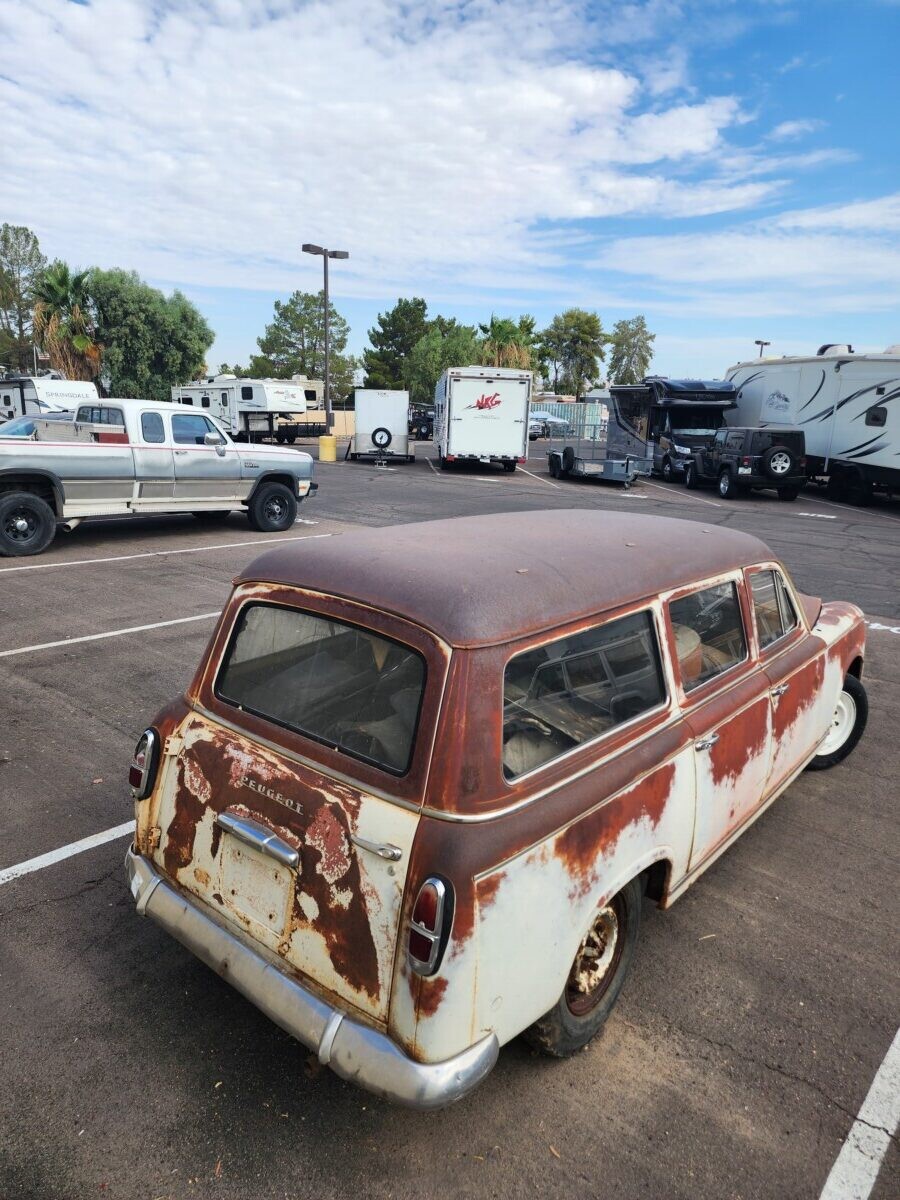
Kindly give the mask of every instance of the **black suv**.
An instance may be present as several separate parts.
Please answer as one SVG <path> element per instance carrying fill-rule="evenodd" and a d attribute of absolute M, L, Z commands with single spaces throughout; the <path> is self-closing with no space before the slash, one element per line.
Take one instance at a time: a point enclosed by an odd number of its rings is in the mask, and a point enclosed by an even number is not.
<path fill-rule="evenodd" d="M 780 500 L 795 501 L 806 481 L 805 466 L 805 435 L 801 429 L 769 429 L 722 427 L 706 447 L 696 450 L 692 459 L 685 464 L 685 487 L 696 488 L 703 482 L 716 482 L 722 498 L 736 498 L 751 489 L 776 488 Z"/>

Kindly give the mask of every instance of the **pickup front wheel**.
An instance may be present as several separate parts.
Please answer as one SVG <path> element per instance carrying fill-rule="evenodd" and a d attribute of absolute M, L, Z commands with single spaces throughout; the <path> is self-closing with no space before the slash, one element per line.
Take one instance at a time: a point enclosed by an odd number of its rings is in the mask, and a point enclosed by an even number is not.
<path fill-rule="evenodd" d="M 567 1057 L 585 1046 L 602 1028 L 617 999 L 633 957 L 641 917 L 642 887 L 639 878 L 633 880 L 605 905 L 598 909 L 574 959 L 564 991 L 554 1007 L 524 1033 L 524 1037 L 536 1048 L 553 1057 Z"/>
<path fill-rule="evenodd" d="M 248 506 L 248 517 L 251 528 L 263 532 L 282 532 L 292 527 L 296 521 L 298 505 L 296 497 L 289 488 L 282 484 L 273 482 L 261 486 L 254 495 Z"/>
<path fill-rule="evenodd" d="M 39 497 L 27 492 L 13 492 L 0 497 L 0 556 L 25 556 L 41 553 L 52 543 L 56 532 L 56 517 L 51 507 Z"/>

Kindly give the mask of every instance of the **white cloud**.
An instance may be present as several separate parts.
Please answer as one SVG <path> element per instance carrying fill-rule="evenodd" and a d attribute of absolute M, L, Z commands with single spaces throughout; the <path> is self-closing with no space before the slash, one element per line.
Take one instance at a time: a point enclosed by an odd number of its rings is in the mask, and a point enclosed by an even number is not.
<path fill-rule="evenodd" d="M 782 228 L 839 230 L 869 233 L 876 235 L 891 232 L 900 233 L 900 191 L 893 194 L 866 201 L 861 201 L 845 205 L 815 208 L 797 212 L 784 213 L 778 219 L 778 223 Z"/>
<path fill-rule="evenodd" d="M 601 19 L 578 0 L 444 0 L 402 7 L 385 0 L 317 0 L 298 6 L 285 0 L 189 0 L 176 6 L 129 0 L 96 0 L 90 6 L 35 0 L 0 22 L 7 64 L 17 80 L 0 79 L 0 106 L 8 164 L 4 177 L 4 216 L 35 226 L 48 249 L 79 263 L 123 263 L 157 277 L 199 284 L 283 289 L 316 269 L 302 261 L 299 246 L 306 239 L 349 247 L 338 286 L 358 294 L 383 295 L 385 283 L 470 287 L 477 271 L 492 284 L 517 286 L 565 263 L 562 245 L 532 232 L 573 220 L 635 214 L 678 216 L 723 212 L 759 203 L 778 190 L 778 182 L 753 182 L 718 168 L 724 134 L 742 118 L 738 99 L 725 96 L 665 105 L 658 87 L 654 111 L 644 111 L 649 90 L 626 68 L 590 61 L 585 49 L 639 42 L 682 11 L 669 0 L 606 8 Z"/>
<path fill-rule="evenodd" d="M 780 122 L 768 135 L 771 140 L 778 141 L 794 140 L 819 129 L 825 124 L 823 121 L 814 119 L 797 119 Z"/>

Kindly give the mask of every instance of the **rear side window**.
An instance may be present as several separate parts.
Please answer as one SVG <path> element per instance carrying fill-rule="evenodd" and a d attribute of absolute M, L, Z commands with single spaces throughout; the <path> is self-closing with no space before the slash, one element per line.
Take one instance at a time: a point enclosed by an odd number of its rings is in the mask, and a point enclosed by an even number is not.
<path fill-rule="evenodd" d="M 361 628 L 303 611 L 253 603 L 242 610 L 217 679 L 216 694 L 226 702 L 305 735 L 350 756 L 402 776 L 409 768 L 426 676 L 425 662 L 418 652 Z"/>
<path fill-rule="evenodd" d="M 706 588 L 670 602 L 669 611 L 675 638 L 677 659 L 684 691 L 689 692 L 745 659 L 747 650 L 736 584 L 729 582 Z"/>
<path fill-rule="evenodd" d="M 764 649 L 778 640 L 797 626 L 798 622 L 797 614 L 781 574 L 775 571 L 762 571 L 753 573 L 750 578 L 755 620 L 760 648 Z"/>
<path fill-rule="evenodd" d="M 665 693 L 656 634 L 650 612 L 640 612 L 527 651 L 510 659 L 504 677 L 503 768 L 506 779 L 515 778 L 552 760 L 664 702 Z"/>
<path fill-rule="evenodd" d="M 141 428 L 143 441 L 150 443 L 164 443 L 165 439 L 164 427 L 162 418 L 160 413 L 146 412 L 141 414 Z"/>

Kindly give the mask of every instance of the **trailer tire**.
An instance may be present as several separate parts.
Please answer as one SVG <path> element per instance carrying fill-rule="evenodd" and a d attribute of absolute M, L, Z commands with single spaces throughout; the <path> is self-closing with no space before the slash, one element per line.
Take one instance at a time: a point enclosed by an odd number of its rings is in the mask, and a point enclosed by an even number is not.
<path fill-rule="evenodd" d="M 558 455 L 554 453 L 549 456 L 548 469 L 549 473 L 552 478 L 557 479 L 561 477 L 561 463 Z"/>
<path fill-rule="evenodd" d="M 0 497 L 0 556 L 16 557 L 40 554 L 50 545 L 56 535 L 56 516 L 49 504 L 35 494 L 25 491 L 8 493 Z"/>
<path fill-rule="evenodd" d="M 285 441 L 290 445 L 294 445 L 297 439 L 297 433 L 287 433 L 285 436 Z"/>
<path fill-rule="evenodd" d="M 575 455 L 574 448 L 570 446 L 566 446 L 562 452 L 562 475 L 568 475 L 571 471 L 575 462 Z"/>
<path fill-rule="evenodd" d="M 372 443 L 378 450 L 385 450 L 392 444 L 392 435 L 389 429 L 382 427 L 378 427 L 372 431 L 371 438 Z"/>
<path fill-rule="evenodd" d="M 248 519 L 252 529 L 262 532 L 282 532 L 292 527 L 296 519 L 298 506 L 296 497 L 288 487 L 280 483 L 273 482 L 263 484 L 255 493 L 249 503 L 248 510 Z"/>
<path fill-rule="evenodd" d="M 503 461 L 502 465 L 504 470 L 508 472 L 514 472 L 517 467 L 517 461 Z"/>

